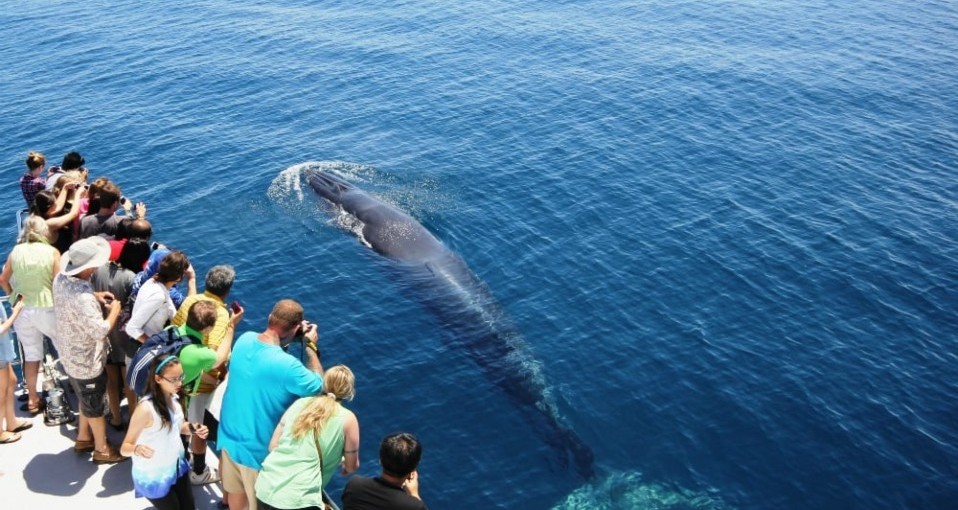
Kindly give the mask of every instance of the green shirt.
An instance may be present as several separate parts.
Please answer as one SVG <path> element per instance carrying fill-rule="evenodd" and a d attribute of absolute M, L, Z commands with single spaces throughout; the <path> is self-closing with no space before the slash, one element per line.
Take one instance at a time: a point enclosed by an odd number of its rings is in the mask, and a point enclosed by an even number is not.
<path fill-rule="evenodd" d="M 292 434 L 294 422 L 302 410 L 317 397 L 304 397 L 294 402 L 282 417 L 283 430 L 277 446 L 266 458 L 258 475 L 255 487 L 257 498 L 276 508 L 299 508 L 313 506 L 323 508 L 322 490 L 339 468 L 343 453 L 345 440 L 343 430 L 344 422 L 349 412 L 339 404 L 333 414 L 319 432 L 319 443 L 323 453 L 323 469 L 321 474 L 314 433 L 308 433 L 296 440 Z"/>
<path fill-rule="evenodd" d="M 201 344 L 192 344 L 182 348 L 178 356 L 180 360 L 184 374 L 184 388 L 187 388 L 187 394 L 193 393 L 193 387 L 202 373 L 209 370 L 215 365 L 217 358 L 217 352 Z M 188 326 L 184 325 L 177 328 L 182 336 L 191 336 L 198 339 L 203 338 L 200 334 L 191 329 Z"/>
<path fill-rule="evenodd" d="M 10 259 L 12 275 L 11 285 L 12 289 L 11 297 L 22 293 L 24 297 L 24 307 L 53 308 L 52 286 L 53 278 L 53 266 L 56 249 L 43 241 L 17 244 L 10 253 Z"/>

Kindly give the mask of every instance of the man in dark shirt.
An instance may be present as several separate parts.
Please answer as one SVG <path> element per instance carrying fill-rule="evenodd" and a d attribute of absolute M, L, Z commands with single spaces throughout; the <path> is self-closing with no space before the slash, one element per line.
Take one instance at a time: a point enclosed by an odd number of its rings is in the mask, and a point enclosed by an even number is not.
<path fill-rule="evenodd" d="M 82 218 L 80 222 L 80 238 L 82 239 L 98 235 L 111 239 L 115 236 L 120 219 L 116 212 L 120 205 L 121 191 L 114 183 L 107 181 L 100 189 L 98 195 L 99 210 Z"/>
<path fill-rule="evenodd" d="M 346 484 L 342 497 L 345 510 L 427 510 L 419 495 L 419 481 L 416 469 L 421 458 L 422 452 L 421 443 L 410 433 L 394 433 L 384 438 L 380 447 L 380 460 L 382 471 L 380 477 L 372 478 L 354 476 Z"/>

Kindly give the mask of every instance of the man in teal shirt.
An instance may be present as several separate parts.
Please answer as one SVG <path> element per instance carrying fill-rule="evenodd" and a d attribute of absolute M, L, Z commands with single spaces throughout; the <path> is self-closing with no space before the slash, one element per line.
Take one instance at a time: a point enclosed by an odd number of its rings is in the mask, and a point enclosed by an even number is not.
<path fill-rule="evenodd" d="M 281 344 L 300 332 L 315 345 L 318 339 L 316 326 L 304 323 L 302 305 L 289 299 L 277 302 L 269 316 L 267 329 L 261 333 L 247 332 L 238 338 L 232 352 L 228 379 L 222 405 L 218 435 L 218 443 L 222 451 L 220 474 L 231 507 L 256 510 L 255 485 L 257 474 L 268 452 L 268 444 L 278 422 L 288 407 L 298 398 L 318 394 L 322 388 L 321 368 L 316 372 L 309 370 L 297 359 L 283 351 Z"/>

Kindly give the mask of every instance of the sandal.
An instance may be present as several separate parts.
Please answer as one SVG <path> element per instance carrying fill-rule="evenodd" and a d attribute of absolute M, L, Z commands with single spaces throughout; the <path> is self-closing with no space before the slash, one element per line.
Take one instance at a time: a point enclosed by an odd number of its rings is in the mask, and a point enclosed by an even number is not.
<path fill-rule="evenodd" d="M 36 415 L 41 413 L 45 410 L 46 406 L 45 402 L 41 400 L 35 406 L 31 406 L 28 402 L 20 407 L 20 410 L 31 414 L 32 415 Z"/>
<path fill-rule="evenodd" d="M 17 433 L 10 432 L 8 436 L 0 436 L 0 444 L 6 444 L 13 443 L 21 439 L 21 434 Z"/>
<path fill-rule="evenodd" d="M 29 421 L 26 420 L 19 422 L 17 426 L 9 431 L 10 432 L 16 433 L 24 431 L 32 427 L 33 423 Z"/>

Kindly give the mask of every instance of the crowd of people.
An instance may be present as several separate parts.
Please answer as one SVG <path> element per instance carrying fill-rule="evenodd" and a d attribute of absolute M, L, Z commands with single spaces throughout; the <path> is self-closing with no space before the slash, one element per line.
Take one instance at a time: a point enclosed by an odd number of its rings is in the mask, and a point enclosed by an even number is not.
<path fill-rule="evenodd" d="M 0 336 L 12 327 L 21 348 L 26 400 L 20 410 L 32 416 L 44 413 L 47 404 L 38 388 L 40 364 L 48 350 L 57 357 L 80 408 L 73 451 L 103 465 L 130 460 L 135 497 L 145 497 L 158 509 L 195 509 L 192 486 L 221 482 L 226 506 L 233 510 L 326 508 L 323 489 L 337 471 L 347 477 L 359 468 L 360 428 L 356 415 L 343 405 L 355 397 L 355 375 L 344 365 L 322 368 L 317 325 L 304 320 L 304 308 L 294 299 L 281 299 L 273 306 L 264 329 L 237 333 L 245 311 L 237 301 L 227 304 L 236 274 L 230 265 L 215 265 L 206 273 L 203 291 L 198 293 L 195 268 L 185 253 L 154 242 L 146 205 L 128 200 L 114 181 L 104 176 L 90 182 L 84 159 L 77 151 L 66 154 L 60 165 L 47 167 L 44 154 L 29 152 L 20 186 L 29 213 L 0 273 L 0 287 L 10 297 L 11 317 L 0 325 Z M 344 510 L 423 509 L 417 471 L 423 448 L 412 434 L 400 432 L 384 437 L 379 448 L 381 473 L 372 479 L 354 474 L 347 482 L 342 497 Z M 16 349 L 7 335 L 0 345 L 0 444 L 16 443 L 33 423 L 18 417 L 15 409 L 17 378 L 12 367 Z M 107 425 L 126 434 L 118 449 L 107 440 Z M 219 474 L 207 464 L 207 454 L 219 455 Z M 129 419 L 124 420 L 121 403 L 126 399 Z"/>

